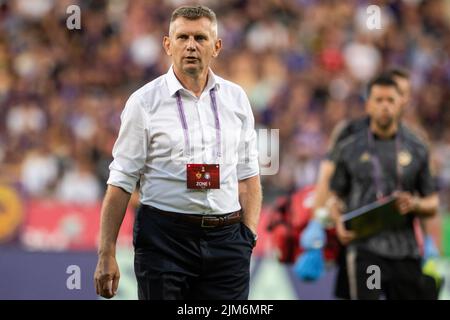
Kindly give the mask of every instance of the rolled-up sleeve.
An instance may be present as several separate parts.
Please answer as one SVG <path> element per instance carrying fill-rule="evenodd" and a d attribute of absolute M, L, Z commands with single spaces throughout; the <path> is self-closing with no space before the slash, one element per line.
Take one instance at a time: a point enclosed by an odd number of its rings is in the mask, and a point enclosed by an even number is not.
<path fill-rule="evenodd" d="M 138 96 L 132 95 L 128 100 L 121 115 L 121 124 L 118 137 L 113 148 L 113 160 L 109 167 L 110 173 L 107 183 L 121 188 L 130 193 L 134 192 L 135 187 L 145 163 L 147 155 L 147 148 L 148 144 L 147 137 L 148 133 L 147 126 L 147 115 Z"/>
<path fill-rule="evenodd" d="M 260 171 L 259 168 L 258 156 L 257 141 L 257 135 L 254 126 L 255 122 L 252 110 L 248 99 L 244 91 L 241 89 L 240 102 L 244 108 L 246 114 L 243 121 L 243 125 L 238 148 L 238 155 L 237 174 L 238 180 L 242 180 L 248 178 L 258 175 Z"/>

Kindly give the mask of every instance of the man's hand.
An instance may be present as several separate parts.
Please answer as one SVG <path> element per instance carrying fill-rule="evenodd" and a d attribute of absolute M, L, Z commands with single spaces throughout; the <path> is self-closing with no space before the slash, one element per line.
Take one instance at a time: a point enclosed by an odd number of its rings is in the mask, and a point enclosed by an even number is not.
<path fill-rule="evenodd" d="M 394 194 L 397 198 L 396 203 L 397 208 L 402 215 L 408 214 L 414 211 L 418 211 L 418 203 L 419 199 L 408 192 L 399 192 Z"/>
<path fill-rule="evenodd" d="M 255 235 L 257 234 L 257 225 L 251 224 L 253 225 L 248 224 L 248 223 L 243 221 L 242 223 Z"/>
<path fill-rule="evenodd" d="M 115 253 L 116 243 L 120 227 L 123 220 L 130 197 L 130 194 L 119 187 L 109 185 L 103 203 L 101 216 L 100 231 L 99 257 L 98 262 L 94 276 L 95 285 L 97 294 L 109 299 L 113 297 L 117 291 L 120 275 L 118 266 L 115 257 Z"/>
<path fill-rule="evenodd" d="M 99 258 L 94 277 L 96 290 L 96 293 L 101 296 L 109 299 L 115 296 L 117 292 L 120 276 L 119 268 L 116 261 L 115 257 L 110 255 L 108 256 L 99 255 Z"/>
<path fill-rule="evenodd" d="M 336 194 L 332 193 L 332 195 L 329 200 L 330 210 L 330 216 L 335 224 L 336 232 L 338 239 L 344 246 L 354 240 L 356 236 L 354 232 L 346 229 L 344 224 L 342 220 L 342 213 L 345 209 L 344 203 L 338 198 Z"/>
<path fill-rule="evenodd" d="M 355 233 L 346 229 L 344 224 L 341 219 L 337 219 L 336 224 L 336 233 L 338 238 L 342 245 L 344 245 L 344 246 L 348 244 L 355 239 Z"/>
<path fill-rule="evenodd" d="M 261 188 L 260 179 L 259 175 L 243 180 L 240 180 L 238 185 L 239 191 L 239 200 L 242 208 L 243 216 L 242 221 L 255 235 L 257 232 L 257 228 L 259 220 L 261 208 L 262 198 L 262 193 Z"/>

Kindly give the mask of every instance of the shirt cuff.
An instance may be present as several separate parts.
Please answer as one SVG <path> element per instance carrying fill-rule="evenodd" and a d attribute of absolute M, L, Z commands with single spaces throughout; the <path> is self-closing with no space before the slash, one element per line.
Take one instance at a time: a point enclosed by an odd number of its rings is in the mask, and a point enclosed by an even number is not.
<path fill-rule="evenodd" d="M 127 192 L 131 194 L 132 194 L 136 186 L 137 179 L 134 177 L 126 174 L 120 171 L 114 170 L 110 170 L 110 175 L 107 184 L 122 188 L 123 189 Z"/>
<path fill-rule="evenodd" d="M 238 166 L 237 171 L 237 176 L 238 180 L 242 180 L 258 175 L 260 172 L 258 162 L 255 163 L 257 164 L 251 165 Z"/>

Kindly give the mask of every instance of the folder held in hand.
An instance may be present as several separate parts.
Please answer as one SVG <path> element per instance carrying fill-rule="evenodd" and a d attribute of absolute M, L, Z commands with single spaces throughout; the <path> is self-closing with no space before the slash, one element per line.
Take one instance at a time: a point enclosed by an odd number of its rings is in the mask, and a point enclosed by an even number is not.
<path fill-rule="evenodd" d="M 388 196 L 345 214 L 341 218 L 346 228 L 347 229 L 355 232 L 357 240 L 358 239 L 369 237 L 385 230 L 398 228 L 404 226 L 406 223 L 406 217 L 400 214 L 395 204 L 397 198 L 393 196 Z"/>

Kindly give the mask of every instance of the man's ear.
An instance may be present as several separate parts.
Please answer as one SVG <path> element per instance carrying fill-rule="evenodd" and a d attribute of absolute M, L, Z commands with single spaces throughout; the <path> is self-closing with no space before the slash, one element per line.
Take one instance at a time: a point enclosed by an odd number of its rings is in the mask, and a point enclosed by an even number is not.
<path fill-rule="evenodd" d="M 163 46 L 165 51 L 168 56 L 172 56 L 172 54 L 170 48 L 170 38 L 168 36 L 164 36 L 163 41 Z"/>
<path fill-rule="evenodd" d="M 213 56 L 214 58 L 218 57 L 219 54 L 221 50 L 222 46 L 222 41 L 221 39 L 217 39 L 215 42 L 214 47 Z"/>

